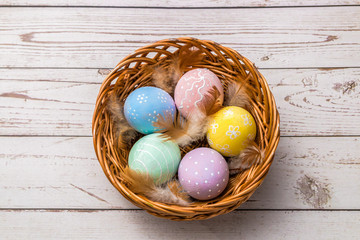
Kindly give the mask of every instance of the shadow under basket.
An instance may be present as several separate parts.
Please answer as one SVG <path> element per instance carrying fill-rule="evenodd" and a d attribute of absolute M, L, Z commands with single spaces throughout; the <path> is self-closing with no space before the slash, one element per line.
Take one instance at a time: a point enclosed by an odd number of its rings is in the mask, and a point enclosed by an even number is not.
<path fill-rule="evenodd" d="M 137 206 L 156 216 L 173 220 L 198 220 L 211 218 L 221 214 L 227 213 L 237 208 L 243 203 L 248 200 L 264 179 L 272 162 L 276 148 L 278 144 L 280 135 L 279 124 L 279 116 L 273 96 L 264 77 L 250 61 L 232 49 L 220 45 L 212 41 L 188 38 L 162 40 L 141 48 L 125 58 L 111 71 L 102 84 L 97 99 L 92 122 L 93 143 L 97 157 L 108 179 L 124 197 Z M 257 124 L 257 133 L 256 142 L 265 153 L 265 158 L 259 165 L 255 165 L 235 175 L 230 176 L 228 186 L 221 195 L 214 199 L 207 201 L 196 201 L 187 207 L 151 201 L 142 195 L 133 193 L 124 183 L 121 179 L 121 175 L 127 163 L 130 147 L 120 149 L 117 145 L 110 114 L 105 108 L 110 95 L 116 93 L 123 102 L 131 92 L 137 88 L 152 85 L 151 74 L 144 74 L 143 68 L 147 66 L 166 64 L 174 55 L 178 54 L 181 48 L 186 45 L 190 45 L 204 53 L 203 60 L 185 71 L 197 68 L 207 68 L 218 76 L 226 91 L 229 81 L 245 81 L 251 89 L 251 105 L 249 109 Z M 196 147 L 207 146 L 206 139 L 181 149 L 182 156 Z"/>

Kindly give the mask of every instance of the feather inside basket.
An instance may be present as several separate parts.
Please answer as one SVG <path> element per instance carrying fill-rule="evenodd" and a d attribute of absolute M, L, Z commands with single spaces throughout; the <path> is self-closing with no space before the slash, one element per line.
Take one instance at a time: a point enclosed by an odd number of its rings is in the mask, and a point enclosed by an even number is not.
<path fill-rule="evenodd" d="M 105 79 L 100 89 L 96 103 L 93 119 L 93 132 L 94 148 L 101 166 L 109 180 L 119 191 L 124 197 L 139 207 L 156 216 L 173 220 L 193 220 L 206 219 L 229 212 L 237 208 L 251 196 L 264 179 L 272 162 L 279 139 L 279 116 L 273 96 L 265 79 L 253 64 L 247 59 L 232 49 L 210 41 L 191 38 L 174 39 L 162 40 L 139 49 L 121 61 Z M 233 158 L 234 169 L 240 167 L 244 169 L 232 176 L 227 187 L 222 195 L 213 200 L 197 202 L 192 202 L 188 205 L 181 205 L 161 202 L 136 193 L 122 177 L 126 169 L 129 150 L 127 146 L 122 146 L 116 143 L 116 133 L 114 124 L 111 119 L 111 114 L 106 107 L 111 95 L 115 93 L 121 103 L 137 87 L 163 84 L 163 79 L 154 80 L 153 76 L 166 74 L 170 80 L 162 87 L 168 91 L 172 91 L 174 85 L 181 75 L 193 68 L 207 68 L 217 75 L 223 84 L 225 91 L 231 89 L 235 92 L 246 90 L 248 99 L 232 99 L 230 104 L 245 104 L 253 116 L 257 124 L 257 137 L 254 143 L 257 147 L 249 149 L 248 156 L 256 156 L 258 164 L 254 164 L 250 166 L 238 166 Z M 195 148 L 202 146 L 208 146 L 206 140 L 200 140 L 187 144 L 183 144 L 181 151 L 183 155 Z M 190 67 L 184 60 L 183 52 L 190 51 L 194 51 L 196 61 L 192 62 Z M 169 64 L 174 63 L 173 59 L 178 59 L 179 70 L 168 72 Z M 230 87 L 233 82 L 239 83 L 247 88 Z"/>

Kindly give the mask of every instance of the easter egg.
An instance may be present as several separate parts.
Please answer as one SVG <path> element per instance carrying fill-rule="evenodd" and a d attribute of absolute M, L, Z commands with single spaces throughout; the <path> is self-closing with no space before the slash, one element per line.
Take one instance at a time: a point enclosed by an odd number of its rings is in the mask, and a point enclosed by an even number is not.
<path fill-rule="evenodd" d="M 250 113 L 246 110 L 242 108 L 233 106 L 223 108 L 216 113 L 212 115 L 209 125 L 207 133 L 207 139 L 210 147 L 220 152 L 224 156 L 229 157 L 238 155 L 243 149 L 247 146 L 248 140 L 254 140 L 256 136 L 256 124 L 254 119 Z"/>
<path fill-rule="evenodd" d="M 131 126 L 139 132 L 145 134 L 150 134 L 160 129 L 153 126 L 154 123 L 157 122 L 160 115 L 164 116 L 170 114 L 174 117 L 176 110 L 175 104 L 172 98 L 168 93 L 163 90 L 159 88 L 153 87 L 142 87 L 133 91 L 126 99 L 124 106 L 124 114 L 126 119 Z"/>
<path fill-rule="evenodd" d="M 187 153 L 183 158 L 179 166 L 178 175 L 179 181 L 184 190 L 192 197 L 199 200 L 207 200 L 212 199 L 220 195 L 227 185 L 229 178 L 229 172 L 227 163 L 221 154 L 214 150 L 209 148 L 201 147 L 202 148 L 197 148 Z"/>
<path fill-rule="evenodd" d="M 190 113 L 198 108 L 200 103 L 201 105 L 204 100 L 204 95 L 208 93 L 214 86 L 219 90 L 220 93 L 221 105 L 223 101 L 224 95 L 223 87 L 218 77 L 214 73 L 207 69 L 203 68 L 199 68 L 187 72 L 181 77 L 176 86 L 174 93 L 174 97 L 176 105 L 179 111 L 184 117 L 188 117 Z"/>
<path fill-rule="evenodd" d="M 129 169 L 136 170 L 144 174 L 146 174 L 153 179 L 156 184 L 161 184 L 169 180 L 176 174 L 181 157 L 180 149 L 177 144 L 172 141 L 166 141 L 161 137 L 159 133 L 154 133 L 145 136 L 138 140 L 133 146 L 130 151 L 128 161 Z"/>

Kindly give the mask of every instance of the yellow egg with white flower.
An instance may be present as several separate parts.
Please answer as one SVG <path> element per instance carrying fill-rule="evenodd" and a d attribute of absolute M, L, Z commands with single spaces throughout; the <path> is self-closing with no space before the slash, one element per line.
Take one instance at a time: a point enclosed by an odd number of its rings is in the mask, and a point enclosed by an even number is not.
<path fill-rule="evenodd" d="M 254 119 L 252 115 L 246 110 L 242 108 L 233 106 L 229 106 L 221 109 L 217 113 L 213 114 L 210 120 L 208 129 L 207 134 L 207 139 L 210 147 L 218 151 L 224 156 L 229 157 L 238 155 L 242 150 L 246 147 L 249 140 L 254 140 L 256 136 L 256 124 Z"/>

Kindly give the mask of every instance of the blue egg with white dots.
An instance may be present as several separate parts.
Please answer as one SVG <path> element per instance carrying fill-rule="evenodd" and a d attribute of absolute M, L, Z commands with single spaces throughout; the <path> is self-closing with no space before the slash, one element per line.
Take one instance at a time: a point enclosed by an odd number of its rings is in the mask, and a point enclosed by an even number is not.
<path fill-rule="evenodd" d="M 130 125 L 139 132 L 145 134 L 155 133 L 159 129 L 153 126 L 154 123 L 157 122 L 160 115 L 164 117 L 169 115 L 170 113 L 174 120 L 174 118 L 176 111 L 175 103 L 171 96 L 165 91 L 159 88 L 153 87 L 142 87 L 137 89 L 130 93 L 125 102 L 124 107 L 124 111 L 125 117 Z"/>

